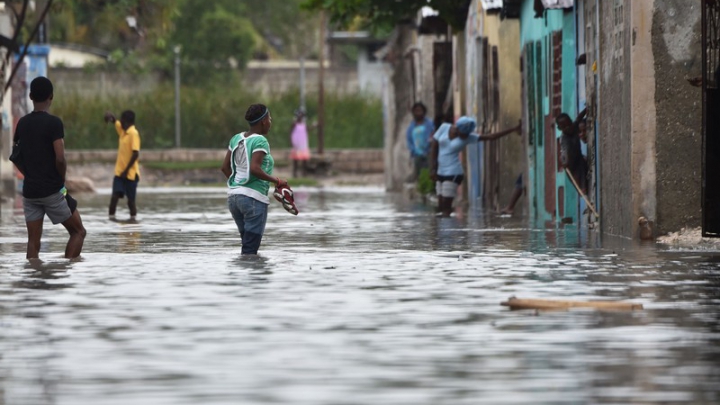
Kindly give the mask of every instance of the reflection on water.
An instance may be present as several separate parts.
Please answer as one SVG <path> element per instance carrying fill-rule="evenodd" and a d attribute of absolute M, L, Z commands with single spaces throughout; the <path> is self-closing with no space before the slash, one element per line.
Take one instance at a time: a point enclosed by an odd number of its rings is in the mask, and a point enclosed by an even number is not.
<path fill-rule="evenodd" d="M 453 218 L 436 218 L 428 208 L 376 190 L 352 189 L 340 193 L 300 189 L 296 195 L 301 214 L 295 218 L 273 204 L 260 258 L 240 257 L 239 236 L 226 208 L 224 191 L 209 189 L 141 189 L 139 223 L 109 222 L 106 218 L 107 195 L 82 197 L 80 207 L 88 233 L 83 261 L 71 263 L 60 258 L 67 237 L 63 228 L 46 226 L 41 262 L 24 261 L 24 225 L 21 210 L 1 219 L 0 240 L 0 404 L 371 404 L 447 404 L 720 403 L 720 258 L 713 252 L 669 251 L 621 240 L 599 240 L 570 228 L 561 230 L 529 229 L 524 221 L 474 213 Z M 512 312 L 498 304 L 512 295 L 531 298 L 622 299 L 643 303 L 644 312 Z"/>

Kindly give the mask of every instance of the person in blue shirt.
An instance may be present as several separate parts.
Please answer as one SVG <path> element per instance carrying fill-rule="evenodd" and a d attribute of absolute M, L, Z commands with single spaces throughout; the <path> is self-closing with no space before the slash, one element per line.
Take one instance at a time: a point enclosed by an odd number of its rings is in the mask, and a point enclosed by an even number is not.
<path fill-rule="evenodd" d="M 464 176 L 464 170 L 459 155 L 466 145 L 481 141 L 495 140 L 514 132 L 520 133 L 521 128 L 520 124 L 516 127 L 495 133 L 481 135 L 474 132 L 477 122 L 471 117 L 463 116 L 453 125 L 449 123 L 442 124 L 434 135 L 431 144 L 431 155 L 430 169 L 431 177 L 436 183 L 436 191 L 438 198 L 438 211 L 444 216 L 450 216 L 452 209 L 453 201 L 457 194 L 457 188 L 462 183 Z"/>
<path fill-rule="evenodd" d="M 427 109 L 423 103 L 417 102 L 412 107 L 413 120 L 410 124 L 406 132 L 407 146 L 414 164 L 413 181 L 417 180 L 421 169 L 428 167 L 428 154 L 430 145 L 430 141 L 434 131 L 434 124 L 430 119 L 426 117 Z"/>

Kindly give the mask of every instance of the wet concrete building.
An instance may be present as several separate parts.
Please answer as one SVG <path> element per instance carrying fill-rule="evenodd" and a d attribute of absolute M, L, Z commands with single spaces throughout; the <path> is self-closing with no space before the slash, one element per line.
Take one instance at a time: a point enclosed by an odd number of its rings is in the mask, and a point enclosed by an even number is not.
<path fill-rule="evenodd" d="M 678 0 L 615 1 L 578 0 L 576 6 L 578 25 L 586 28 L 582 52 L 587 54 L 586 76 L 587 102 L 589 106 L 589 127 L 594 133 L 590 142 L 591 153 L 597 163 L 593 168 L 594 198 L 601 211 L 601 228 L 604 233 L 630 237 L 638 235 L 638 218 L 643 216 L 655 223 L 655 233 L 660 234 L 701 225 L 702 135 L 702 90 L 690 85 L 686 78 L 702 76 L 701 3 Z"/>
<path fill-rule="evenodd" d="M 637 237 L 639 231 L 638 218 L 645 217 L 655 226 L 652 232 L 656 235 L 702 225 L 702 92 L 685 80 L 703 75 L 701 5 L 675 0 L 630 1 L 626 0 L 601 1 L 595 0 L 525 0 L 521 7 L 521 42 L 524 64 L 524 92 L 528 158 L 528 181 L 530 212 L 538 222 L 575 223 L 582 227 L 597 226 L 603 233 L 631 238 Z M 558 157 L 560 133 L 552 121 L 562 111 L 573 116 L 587 106 L 588 141 L 583 150 L 589 165 L 588 197 L 600 214 L 600 219 L 590 213 L 561 168 Z"/>
<path fill-rule="evenodd" d="M 637 239 L 640 231 L 639 217 L 648 218 L 654 236 L 703 225 L 705 234 L 720 234 L 720 190 L 715 173 L 720 173 L 720 140 L 716 146 L 711 135 L 720 131 L 720 119 L 714 120 L 715 103 L 720 107 L 720 73 L 720 1 L 689 2 L 681 0 L 474 0 L 469 2 L 464 27 L 442 27 L 431 14 L 420 16 L 416 25 L 399 27 L 388 52 L 394 64 L 386 84 L 386 142 L 386 168 L 390 169 L 388 189 L 396 189 L 408 167 L 400 133 L 410 120 L 409 107 L 413 101 L 433 99 L 427 103 L 436 116 L 475 115 L 483 132 L 510 126 L 517 116 L 524 119 L 522 143 L 511 137 L 498 142 L 469 147 L 465 152 L 467 181 L 465 188 L 469 201 L 491 210 L 499 208 L 512 190 L 516 175 L 523 172 L 527 198 L 522 200 L 534 223 L 541 226 L 573 226 L 581 230 L 592 228 L 611 235 Z M 580 145 L 588 164 L 587 198 L 600 215 L 593 214 L 560 164 L 560 132 L 553 121 L 562 111 L 573 117 L 587 107 L 587 142 Z"/>

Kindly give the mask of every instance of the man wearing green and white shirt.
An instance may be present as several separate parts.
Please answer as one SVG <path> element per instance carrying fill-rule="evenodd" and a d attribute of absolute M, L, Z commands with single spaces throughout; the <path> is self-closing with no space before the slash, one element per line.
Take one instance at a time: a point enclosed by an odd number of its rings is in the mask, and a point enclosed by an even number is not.
<path fill-rule="evenodd" d="M 267 220 L 269 183 L 273 183 L 283 186 L 288 186 L 286 181 L 272 176 L 275 160 L 271 157 L 269 144 L 265 136 L 269 131 L 272 125 L 272 119 L 268 108 L 261 104 L 253 104 L 248 108 L 245 117 L 250 126 L 250 130 L 236 135 L 231 138 L 226 156 L 222 166 L 222 171 L 227 178 L 228 192 L 228 207 L 237 225 L 242 241 L 242 255 L 256 255 L 259 249 Z"/>

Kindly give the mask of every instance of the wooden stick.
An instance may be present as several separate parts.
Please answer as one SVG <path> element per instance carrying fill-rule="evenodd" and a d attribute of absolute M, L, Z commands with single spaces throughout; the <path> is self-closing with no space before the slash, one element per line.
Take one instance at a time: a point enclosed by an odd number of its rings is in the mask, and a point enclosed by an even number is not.
<path fill-rule="evenodd" d="M 601 310 L 625 310 L 630 311 L 643 309 L 643 305 L 634 303 L 619 301 L 580 301 L 558 300 L 532 299 L 522 299 L 511 297 L 507 302 L 501 302 L 501 305 L 510 307 L 511 310 L 523 309 L 556 310 L 574 308 L 591 308 Z"/>
<path fill-rule="evenodd" d="M 567 167 L 564 170 L 571 180 L 574 186 L 577 191 L 585 201 L 588 206 L 596 217 L 599 219 L 600 217 L 598 213 L 591 202 L 590 202 L 588 198 L 583 192 L 574 178 L 572 174 Z"/>

